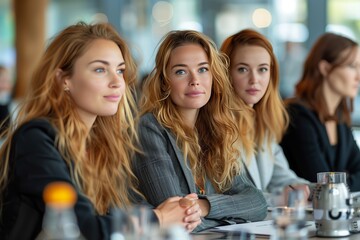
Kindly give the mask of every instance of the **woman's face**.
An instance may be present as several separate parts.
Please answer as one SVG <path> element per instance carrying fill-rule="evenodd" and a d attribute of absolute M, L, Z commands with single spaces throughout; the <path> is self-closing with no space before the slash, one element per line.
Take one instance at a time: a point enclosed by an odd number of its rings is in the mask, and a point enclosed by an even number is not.
<path fill-rule="evenodd" d="M 125 65 L 124 59 L 119 48 L 113 41 L 101 39 L 97 39 L 92 42 L 84 54 L 76 60 L 72 75 L 66 78 L 64 84 L 69 89 L 69 93 L 76 104 L 78 112 L 83 121 L 89 126 L 94 122 L 97 116 L 108 116 L 113 115 L 117 112 L 120 101 L 124 93 L 125 89 L 124 75 Z"/>
<path fill-rule="evenodd" d="M 233 54 L 232 53 L 231 61 L 230 74 L 234 88 L 238 96 L 247 104 L 252 107 L 261 100 L 265 93 L 268 87 L 270 80 L 270 71 L 271 59 L 269 53 L 262 47 L 253 45 L 237 46 Z"/>
<path fill-rule="evenodd" d="M 333 69 L 325 78 L 325 82 L 326 80 L 332 92 L 340 97 L 346 97 L 355 98 L 358 92 L 360 79 L 360 49 L 358 46 L 356 49 L 355 58 L 340 66 Z"/>
<path fill-rule="evenodd" d="M 212 75 L 210 71 L 209 61 L 207 55 L 202 47 L 197 44 L 185 44 L 187 45 L 180 46 L 172 50 L 167 68 L 167 74 L 170 79 L 170 85 L 171 91 L 170 96 L 171 100 L 175 103 L 181 112 L 197 110 L 204 106 L 210 100 L 212 85 Z"/>

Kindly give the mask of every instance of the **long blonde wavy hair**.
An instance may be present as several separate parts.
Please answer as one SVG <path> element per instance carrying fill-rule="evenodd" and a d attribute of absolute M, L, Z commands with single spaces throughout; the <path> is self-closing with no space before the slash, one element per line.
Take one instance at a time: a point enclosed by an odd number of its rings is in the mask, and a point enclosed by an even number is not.
<path fill-rule="evenodd" d="M 57 129 L 56 146 L 69 167 L 73 180 L 94 205 L 99 214 L 104 214 L 111 206 L 125 207 L 131 204 L 131 197 L 130 190 L 137 192 L 135 185 L 137 181 L 131 169 L 131 161 L 133 153 L 136 149 L 134 142 L 137 138 L 133 115 L 136 111 L 136 105 L 133 95 L 136 77 L 136 67 L 126 43 L 109 24 L 97 24 L 91 25 L 81 22 L 65 29 L 56 36 L 47 48 L 39 64 L 32 77 L 27 96 L 20 107 L 16 119 L 6 134 L 6 140 L 1 148 L 0 153 L 3 159 L 0 163 L 0 192 L 4 191 L 9 180 L 9 173 L 11 141 L 16 129 L 32 119 L 43 118 L 47 119 Z M 70 95 L 64 92 L 62 83 L 56 78 L 57 69 L 61 69 L 67 77 L 74 73 L 74 64 L 87 50 L 90 44 L 97 39 L 105 39 L 115 42 L 121 50 L 126 66 L 124 78 L 126 83 L 126 90 L 120 102 L 117 113 L 112 116 L 98 116 L 92 128 L 89 133 L 76 111 L 76 106 Z"/>
<path fill-rule="evenodd" d="M 184 155 L 184 158 L 189 160 L 189 164 L 193 174 L 197 178 L 202 177 L 205 173 L 217 191 L 221 192 L 229 188 L 235 175 L 239 174 L 241 168 L 238 159 L 240 153 L 234 143 L 238 141 L 239 130 L 234 120 L 230 110 L 232 103 L 231 97 L 234 91 L 228 77 L 227 70 L 227 58 L 218 52 L 214 43 L 205 35 L 196 31 L 188 30 L 181 30 L 179 31 L 170 31 L 163 39 L 158 49 L 155 61 L 155 67 L 144 84 L 142 98 L 140 104 L 141 115 L 151 111 L 160 123 L 165 127 L 169 129 L 175 134 L 178 144 Z M 213 83 L 210 100 L 207 104 L 200 109 L 195 125 L 195 130 L 186 126 L 176 106 L 169 96 L 171 91 L 170 84 L 171 80 L 167 74 L 166 69 L 169 63 L 171 52 L 176 48 L 187 44 L 198 44 L 203 48 L 209 60 L 210 69 L 213 79 Z"/>
<path fill-rule="evenodd" d="M 270 56 L 271 61 L 270 66 L 270 80 L 269 85 L 262 99 L 253 107 L 255 116 L 254 133 L 254 140 L 257 146 L 260 147 L 266 142 L 271 150 L 270 145 L 274 139 L 278 142 L 280 142 L 285 131 L 289 123 L 289 118 L 283 102 L 280 96 L 279 89 L 279 67 L 271 44 L 266 37 L 252 29 L 246 29 L 226 38 L 221 47 L 220 50 L 228 56 L 230 60 L 230 65 L 236 48 L 243 46 L 258 46 L 264 48 Z"/>

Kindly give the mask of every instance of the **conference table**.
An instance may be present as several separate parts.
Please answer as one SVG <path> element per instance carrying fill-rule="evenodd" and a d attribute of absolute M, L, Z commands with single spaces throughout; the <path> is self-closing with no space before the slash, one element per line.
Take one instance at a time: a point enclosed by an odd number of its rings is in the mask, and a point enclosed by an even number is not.
<path fill-rule="evenodd" d="M 204 231 L 200 233 L 192 234 L 191 237 L 192 240 L 206 240 L 229 239 L 233 240 L 254 239 L 252 238 L 240 238 L 240 236 L 236 237 L 233 237 L 231 233 L 221 233 L 211 230 L 207 230 L 209 231 Z M 349 236 L 345 237 L 320 237 L 316 236 L 315 228 L 313 224 L 313 228 L 309 228 L 309 232 L 308 239 L 315 240 L 335 239 L 338 240 L 360 240 L 360 233 L 353 233 Z M 267 225 L 271 218 L 270 214 L 268 214 L 268 215 L 264 221 L 260 222 L 258 222 L 259 224 L 264 223 L 264 225 Z M 255 239 L 270 239 L 270 236 L 259 235 L 255 235 Z M 307 220 L 311 221 L 312 219 L 312 214 L 308 212 L 307 219 Z"/>

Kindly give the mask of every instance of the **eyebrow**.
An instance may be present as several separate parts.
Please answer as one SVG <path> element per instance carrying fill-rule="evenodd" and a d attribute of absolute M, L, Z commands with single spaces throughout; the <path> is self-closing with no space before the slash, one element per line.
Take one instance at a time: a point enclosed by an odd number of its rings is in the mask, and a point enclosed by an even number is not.
<path fill-rule="evenodd" d="M 89 65 L 93 63 L 98 63 L 98 62 L 106 65 L 110 65 L 110 63 L 106 61 L 102 60 L 94 60 L 88 63 L 88 65 Z M 117 65 L 118 67 L 126 64 L 124 63 L 126 62 L 122 62 Z"/>
<path fill-rule="evenodd" d="M 187 67 L 187 65 L 185 64 L 176 64 L 172 66 L 171 69 L 175 68 L 176 67 Z M 207 65 L 209 65 L 209 63 L 207 62 L 202 62 L 198 64 L 198 66 Z"/>
<path fill-rule="evenodd" d="M 249 64 L 241 62 L 239 63 L 238 63 L 234 66 L 243 65 L 249 66 Z M 270 66 L 270 64 L 266 63 L 262 63 L 262 64 L 257 65 L 259 66 Z"/>

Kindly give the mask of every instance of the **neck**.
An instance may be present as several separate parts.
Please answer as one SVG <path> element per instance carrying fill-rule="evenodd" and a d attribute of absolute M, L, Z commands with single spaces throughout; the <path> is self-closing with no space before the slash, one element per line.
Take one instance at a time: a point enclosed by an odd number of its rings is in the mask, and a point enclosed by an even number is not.
<path fill-rule="evenodd" d="M 84 112 L 79 111 L 79 115 L 81 119 L 85 125 L 87 129 L 87 133 L 89 133 L 95 121 L 97 116 L 86 114 L 84 114 Z"/>
<path fill-rule="evenodd" d="M 340 103 L 342 97 L 337 93 L 333 91 L 327 83 L 328 82 L 324 81 L 323 88 L 323 93 L 328 110 L 330 115 L 334 115 L 337 108 Z"/>
<path fill-rule="evenodd" d="M 196 126 L 195 125 L 197 118 L 199 110 L 197 109 L 192 109 L 190 110 L 181 110 L 180 113 L 186 126 L 187 126 L 192 129 Z"/>

